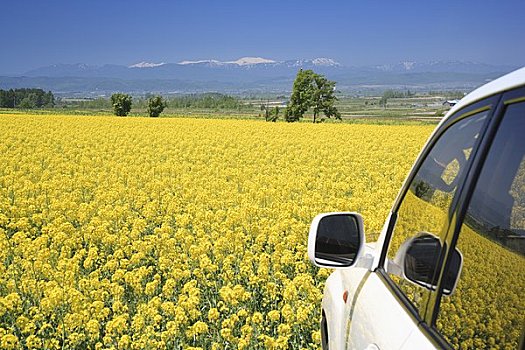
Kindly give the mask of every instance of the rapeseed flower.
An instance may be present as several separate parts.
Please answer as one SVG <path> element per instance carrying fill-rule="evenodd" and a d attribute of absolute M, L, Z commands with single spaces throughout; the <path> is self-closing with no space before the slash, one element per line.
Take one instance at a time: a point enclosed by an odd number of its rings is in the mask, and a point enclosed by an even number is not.
<path fill-rule="evenodd" d="M 390 126 L 334 124 L 271 124 L 239 120 L 159 119 L 68 116 L 1 115 L 0 120 L 0 292 L 0 348 L 111 348 L 128 349 L 163 348 L 318 349 L 320 304 L 324 281 L 331 270 L 312 267 L 306 255 L 307 233 L 311 219 L 320 212 L 339 210 L 359 211 L 364 215 L 367 235 L 377 235 L 404 178 L 433 126 Z"/>

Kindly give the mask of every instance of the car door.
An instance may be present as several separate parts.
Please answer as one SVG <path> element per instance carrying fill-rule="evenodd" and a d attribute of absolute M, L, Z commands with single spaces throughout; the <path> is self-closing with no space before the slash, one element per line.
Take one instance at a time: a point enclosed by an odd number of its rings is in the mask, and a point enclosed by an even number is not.
<path fill-rule="evenodd" d="M 425 325 L 426 330 L 453 348 L 470 349 L 486 349 L 490 348 L 513 349 L 523 348 L 525 305 L 523 294 L 525 285 L 525 87 L 504 93 L 498 110 L 476 157 L 455 211 L 458 220 L 449 228 L 449 234 L 445 241 L 447 245 L 460 251 L 463 257 L 463 268 L 454 295 L 446 296 L 436 293 L 429 326 Z M 407 346 L 417 339 L 414 333 Z"/>
<path fill-rule="evenodd" d="M 493 107 L 497 105 L 498 96 L 494 96 L 459 111 L 438 128 L 416 162 L 400 193 L 392 210 L 386 230 L 382 233 L 378 242 L 381 250 L 381 256 L 377 268 L 363 279 L 353 300 L 347 330 L 346 347 L 353 349 L 399 349 L 408 346 L 421 349 L 438 347 L 442 342 L 420 326 L 430 321 L 428 303 L 435 299 L 434 292 L 409 282 L 400 276 L 400 269 L 395 262 L 401 246 L 404 241 L 422 233 L 429 233 L 439 238 L 440 242 L 444 245 L 451 217 L 457 204 L 457 195 L 469 171 L 473 157 L 482 138 L 492 114 Z M 442 263 L 435 263 L 433 274 L 441 274 Z"/>

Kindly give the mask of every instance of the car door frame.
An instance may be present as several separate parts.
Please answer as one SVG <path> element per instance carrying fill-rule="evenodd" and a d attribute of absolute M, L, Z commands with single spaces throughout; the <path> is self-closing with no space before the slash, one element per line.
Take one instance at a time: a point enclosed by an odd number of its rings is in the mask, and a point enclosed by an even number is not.
<path fill-rule="evenodd" d="M 458 221 L 457 217 L 458 211 L 464 207 L 459 205 L 465 186 L 472 177 L 472 169 L 478 158 L 479 150 L 485 151 L 487 140 L 487 132 L 493 130 L 494 116 L 498 111 L 502 93 L 497 93 L 474 102 L 455 112 L 452 116 L 448 118 L 436 129 L 418 157 L 410 173 L 404 183 L 393 205 L 381 251 L 378 265 L 375 271 L 398 301 L 405 309 L 408 314 L 419 324 L 419 328 L 425 337 L 438 348 L 452 348 L 432 326 L 433 317 L 438 314 L 434 310 L 438 307 L 435 296 L 439 293 L 433 293 L 421 316 L 415 307 L 397 285 L 389 276 L 386 269 L 388 248 L 397 220 L 397 214 L 412 181 L 430 152 L 436 143 L 450 126 L 463 119 L 486 110 L 490 111 L 480 133 L 480 140 L 474 145 L 471 156 L 472 160 L 468 164 L 464 178 L 458 185 L 457 191 L 452 200 L 448 214 L 448 226 L 444 244 L 443 257 L 447 257 L 452 250 L 448 248 L 453 238 L 449 231 L 454 231 Z M 441 277 L 444 267 L 442 259 L 438 272 Z"/>
<path fill-rule="evenodd" d="M 479 177 L 493 141 L 497 134 L 498 130 L 506 111 L 506 107 L 511 104 L 525 102 L 525 86 L 521 86 L 505 92 L 501 93 L 498 103 L 487 126 L 484 137 L 482 138 L 465 179 L 461 192 L 458 194 L 457 204 L 454 210 L 453 218 L 449 226 L 445 241 L 450 248 L 445 257 L 444 263 L 439 275 L 437 292 L 433 294 L 428 304 L 432 303 L 432 307 L 428 311 L 428 323 L 425 323 L 423 329 L 433 337 L 450 347 L 442 335 L 436 330 L 435 325 L 438 316 L 442 295 L 443 272 L 449 267 L 451 253 L 456 246 L 459 236 L 460 231 Z M 519 349 L 524 347 L 524 334 L 522 330 Z"/>

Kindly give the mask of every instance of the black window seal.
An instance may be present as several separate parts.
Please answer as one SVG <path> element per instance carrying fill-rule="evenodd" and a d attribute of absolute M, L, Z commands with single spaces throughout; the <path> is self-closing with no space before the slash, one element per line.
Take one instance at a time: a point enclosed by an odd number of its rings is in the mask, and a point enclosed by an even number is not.
<path fill-rule="evenodd" d="M 408 190 L 410 185 L 422 164 L 436 143 L 449 127 L 461 120 L 477 113 L 487 110 L 493 110 L 497 103 L 498 95 L 493 95 L 485 99 L 481 100 L 467 106 L 457 111 L 442 124 L 432 135 L 431 139 L 429 139 L 423 150 L 416 160 L 397 197 L 392 208 L 391 215 L 380 256 L 378 266 L 384 270 L 387 253 L 394 228 L 397 221 L 399 208 Z M 451 211 L 455 203 L 454 198 L 451 204 Z M 458 193 L 463 184 L 458 184 Z M 482 132 L 486 129 L 487 123 L 482 128 Z M 489 112 L 488 120 L 492 116 Z"/>
<path fill-rule="evenodd" d="M 424 161 L 437 142 L 446 131 L 453 125 L 463 119 L 484 111 L 490 111 L 485 122 L 480 131 L 481 135 L 485 134 L 499 101 L 501 94 L 496 94 L 475 102 L 457 111 L 435 131 L 418 157 L 411 171 L 407 177 L 393 206 L 378 266 L 375 270 L 411 317 L 421 328 L 426 336 L 436 343 L 436 347 L 447 349 L 451 349 L 451 346 L 437 330 L 430 325 L 429 318 L 434 315 L 435 302 L 430 305 L 430 300 L 425 307 L 423 317 L 420 316 L 418 310 L 394 281 L 390 278 L 384 268 L 386 259 L 387 253 L 398 216 L 397 214 L 400 206 L 409 188 L 409 186 Z M 458 184 L 458 189 L 451 203 L 448 219 L 450 221 L 457 205 L 459 195 L 468 178 L 469 173 L 475 159 L 475 153 L 474 157 L 462 182 Z M 478 152 L 481 142 L 478 142 L 475 146 L 474 153 Z M 441 274 L 443 270 L 443 266 L 441 266 L 441 270 L 437 271 Z"/>
<path fill-rule="evenodd" d="M 471 166 L 471 171 L 467 174 L 465 184 L 459 199 L 459 204 L 455 210 L 456 220 L 453 227 L 449 228 L 449 234 L 446 238 L 449 245 L 450 249 L 447 253 L 445 265 L 441 272 L 446 270 L 450 261 L 451 252 L 455 249 L 463 222 L 485 161 L 490 151 L 490 147 L 496 135 L 508 105 L 525 101 L 525 86 L 520 86 L 508 91 L 502 92 L 498 103 L 494 111 L 491 122 L 488 127 L 485 135 L 479 147 Z M 435 329 L 440 307 L 442 295 L 441 288 L 443 282 L 441 275 L 438 284 L 438 289 L 430 323 L 432 329 Z M 523 333 L 521 336 L 521 345 L 523 348 Z M 436 329 L 436 333 L 442 336 Z"/>
<path fill-rule="evenodd" d="M 464 180 L 458 187 L 458 192 L 451 204 L 449 223 L 453 218 L 455 221 L 453 235 L 447 234 L 445 239 L 450 248 L 446 256 L 446 265 L 448 264 L 450 253 L 456 246 L 458 235 L 457 227 L 460 227 L 468 206 L 463 199 L 469 193 L 469 200 L 475 186 L 471 183 L 473 178 L 477 180 L 480 171 L 478 162 L 485 157 L 489 150 L 485 148 L 488 137 L 491 141 L 495 134 L 494 123 L 502 118 L 506 105 L 525 101 L 525 96 L 511 99 L 504 98 L 510 93 L 523 90 L 525 95 L 525 85 L 513 89 L 486 96 L 472 103 L 457 111 L 433 133 L 432 137 L 427 143 L 423 152 L 419 155 L 400 192 L 393 205 L 382 249 L 378 266 L 375 270 L 380 278 L 396 297 L 407 311 L 414 321 L 418 322 L 424 334 L 435 342 L 437 348 L 452 349 L 451 345 L 435 327 L 435 323 L 439 310 L 442 295 L 441 288 L 442 280 L 441 275 L 434 304 L 431 308 L 427 304 L 425 319 L 431 316 L 430 322 L 427 322 L 420 317 L 418 311 L 384 269 L 388 249 L 397 218 L 397 213 L 409 186 L 424 160 L 437 141 L 451 125 L 464 118 L 484 110 L 491 110 L 486 123 L 482 128 L 483 137 L 476 147 L 474 156 Z M 520 349 L 525 345 L 524 332 L 522 332 L 520 340 Z M 444 271 L 446 266 L 442 266 L 440 274 Z"/>
<path fill-rule="evenodd" d="M 444 271 L 446 270 L 449 264 L 445 265 L 454 248 L 451 244 L 452 237 L 455 234 L 458 220 L 457 214 L 462 202 L 462 194 L 469 183 L 479 155 L 483 150 L 483 146 L 487 141 L 492 123 L 494 122 L 494 116 L 498 114 L 498 110 L 502 94 L 498 94 L 490 97 L 485 100 L 478 101 L 478 103 L 484 103 L 491 102 L 487 109 L 475 109 L 460 115 L 458 121 L 486 110 L 490 111 L 484 124 L 480 131 L 480 135 L 472 150 L 471 157 L 467 167 L 464 178 L 458 186 L 458 188 L 451 202 L 447 218 L 447 225 L 443 230 L 444 236 L 439 238 L 443 240 L 443 249 L 439 259 L 439 267 L 435 272 L 438 277 L 438 282 L 436 290 L 430 294 L 429 298 L 425 307 L 424 316 L 426 323 L 432 327 L 435 327 L 435 322 L 434 315 L 437 315 L 435 310 L 437 306 L 436 301 L 442 297 L 442 279 Z"/>

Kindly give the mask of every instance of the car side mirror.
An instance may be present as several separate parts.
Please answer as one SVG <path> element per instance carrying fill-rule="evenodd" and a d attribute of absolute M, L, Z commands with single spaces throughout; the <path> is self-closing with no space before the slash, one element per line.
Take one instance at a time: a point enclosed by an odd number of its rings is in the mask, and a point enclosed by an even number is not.
<path fill-rule="evenodd" d="M 397 253 L 395 260 L 395 264 L 401 268 L 402 273 L 402 277 L 415 284 L 430 290 L 437 290 L 438 275 L 436 269 L 442 260 L 441 254 L 443 249 L 438 237 L 428 233 L 422 233 L 419 235 L 411 238 L 404 242 Z M 443 276 L 442 291 L 444 295 L 451 295 L 454 291 L 458 281 L 462 267 L 463 259 L 461 252 L 457 249 L 454 249 L 447 270 Z"/>
<path fill-rule="evenodd" d="M 360 214 L 349 212 L 321 213 L 314 218 L 310 227 L 308 245 L 308 255 L 310 259 L 315 265 L 320 267 L 341 268 L 353 267 L 363 249 L 364 241 L 364 235 L 363 220 Z"/>

